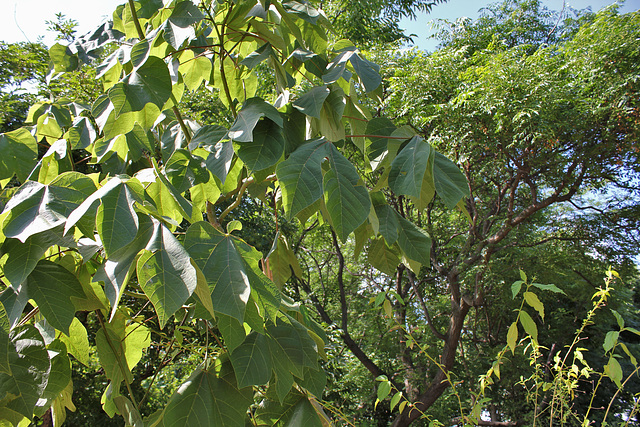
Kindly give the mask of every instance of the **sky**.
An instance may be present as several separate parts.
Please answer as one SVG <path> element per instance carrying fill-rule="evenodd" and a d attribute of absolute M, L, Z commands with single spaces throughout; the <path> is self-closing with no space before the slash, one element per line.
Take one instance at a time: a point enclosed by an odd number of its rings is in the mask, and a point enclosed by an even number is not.
<path fill-rule="evenodd" d="M 22 41 L 37 41 L 39 37 L 44 37 L 45 44 L 50 45 L 54 43 L 55 34 L 47 31 L 46 20 L 55 20 L 55 13 L 62 12 L 69 19 L 75 19 L 79 24 L 76 34 L 81 35 L 98 26 L 105 18 L 109 17 L 116 6 L 124 2 L 124 0 L 0 0 L 0 35 L 0 40 L 8 43 Z M 419 48 L 427 50 L 434 50 L 437 42 L 428 38 L 434 32 L 428 22 L 439 18 L 452 20 L 464 16 L 474 18 L 478 17 L 478 9 L 495 1 L 477 0 L 450 0 L 446 3 L 435 7 L 430 15 L 421 14 L 415 21 L 403 20 L 400 27 L 407 29 L 407 33 L 419 35 L 414 40 Z M 595 11 L 613 2 L 613 0 L 566 0 L 567 5 L 578 9 L 582 9 L 590 6 Z M 640 9 L 640 0 L 627 0 L 621 10 L 626 13 Z M 543 0 L 549 9 L 558 10 L 562 9 L 563 0 Z"/>

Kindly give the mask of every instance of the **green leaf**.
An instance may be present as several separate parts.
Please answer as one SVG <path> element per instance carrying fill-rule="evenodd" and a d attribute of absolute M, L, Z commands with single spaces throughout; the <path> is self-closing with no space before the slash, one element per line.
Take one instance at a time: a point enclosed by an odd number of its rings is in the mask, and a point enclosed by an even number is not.
<path fill-rule="evenodd" d="M 282 190 L 283 207 L 288 218 L 292 218 L 301 211 L 312 204 L 322 196 L 322 173 L 321 164 L 329 152 L 328 143 L 325 139 L 314 139 L 306 142 L 295 150 L 286 160 L 277 165 L 276 174 Z"/>
<path fill-rule="evenodd" d="M 331 141 L 337 142 L 345 138 L 345 130 L 342 121 L 343 114 L 346 104 L 344 96 L 344 91 L 338 87 L 332 87 L 329 94 L 322 106 L 319 122 L 321 134 Z"/>
<path fill-rule="evenodd" d="M 212 71 L 212 63 L 211 59 L 205 56 L 194 56 L 193 51 L 187 49 L 180 57 L 181 62 L 179 70 L 183 77 L 184 82 L 188 89 L 194 91 L 199 88 L 203 81 L 208 81 Z"/>
<path fill-rule="evenodd" d="M 175 187 L 176 193 L 182 194 L 187 190 L 196 185 L 201 183 L 205 183 L 209 180 L 210 176 L 206 168 L 205 161 L 200 157 L 191 154 L 188 150 L 182 149 L 176 149 L 165 165 L 165 173 L 170 183 Z M 186 201 L 181 204 L 189 205 Z"/>
<path fill-rule="evenodd" d="M 565 292 L 560 289 L 555 285 L 551 284 L 544 284 L 532 283 L 532 286 L 542 290 L 547 290 L 555 293 L 559 293 L 567 295 L 565 293 Z"/>
<path fill-rule="evenodd" d="M 55 228 L 65 222 L 69 210 L 67 206 L 56 199 L 54 193 L 51 188 L 40 183 L 32 181 L 24 183 L 5 206 L 5 211 L 11 211 L 4 221 L 3 234 L 9 238 L 15 238 L 23 242 L 32 235 Z"/>
<path fill-rule="evenodd" d="M 434 165 L 434 177 L 435 187 L 438 195 L 449 209 L 454 209 L 460 200 L 464 197 L 469 195 L 469 191 L 468 184 L 466 179 L 458 167 L 454 163 L 438 152 L 435 152 Z"/>
<path fill-rule="evenodd" d="M 619 363 L 615 357 L 611 356 L 609 360 L 607 365 L 605 365 L 604 369 L 604 373 L 620 388 L 622 387 L 621 382 L 623 375 L 622 369 Z"/>
<path fill-rule="evenodd" d="M 373 267 L 386 274 L 392 276 L 396 271 L 397 267 L 400 263 L 400 259 L 397 253 L 391 248 L 389 248 L 383 239 L 375 239 L 370 245 L 368 251 L 368 261 Z"/>
<path fill-rule="evenodd" d="M 51 366 L 47 383 L 42 395 L 46 402 L 38 401 L 36 414 L 40 416 L 44 413 L 53 400 L 65 389 L 71 380 L 71 362 L 68 356 L 66 346 L 60 340 L 56 339 L 47 347 L 51 358 L 50 360 Z"/>
<path fill-rule="evenodd" d="M 229 130 L 228 134 L 231 139 L 237 142 L 252 142 L 254 135 L 253 131 L 261 117 L 266 117 L 280 127 L 283 127 L 283 120 L 277 109 L 260 98 L 250 98 L 244 103 L 243 107 L 239 112 L 235 122 Z"/>
<path fill-rule="evenodd" d="M 8 255 L 4 267 L 4 272 L 5 276 L 14 287 L 19 286 L 27 277 L 35 267 L 38 261 L 50 246 L 57 244 L 65 246 L 76 246 L 74 241 L 69 242 L 62 238 L 62 228 L 60 225 L 55 233 L 49 230 L 29 236 L 24 243 L 20 243 L 17 239 L 7 239 L 2 247 L 2 251 Z"/>
<path fill-rule="evenodd" d="M 382 79 L 379 73 L 380 69 L 380 66 L 361 57 L 358 53 L 354 53 L 349 59 L 356 72 L 360 78 L 365 88 L 366 92 L 370 92 L 376 89 L 380 86 Z"/>
<path fill-rule="evenodd" d="M 210 290 L 214 308 L 218 312 L 223 313 L 236 318 L 239 322 L 243 322 L 245 309 L 251 293 L 251 288 L 245 265 L 231 237 L 221 233 L 208 223 L 199 222 L 192 225 L 187 232 L 184 243 L 185 247 L 207 279 Z"/>
<path fill-rule="evenodd" d="M 611 311 L 615 318 L 620 329 L 623 329 L 625 324 L 624 320 L 620 314 L 616 311 L 612 309 Z"/>
<path fill-rule="evenodd" d="M 151 55 L 141 66 L 136 68 L 120 82 L 115 85 L 109 90 L 108 95 L 115 109 L 115 119 L 124 113 L 142 111 L 146 105 L 150 103 L 156 105 L 160 110 L 169 99 L 172 93 L 172 85 L 171 78 L 166 63 L 160 58 Z"/>
<path fill-rule="evenodd" d="M 243 325 L 236 318 L 219 313 L 217 315 L 217 325 L 224 339 L 225 345 L 229 352 L 233 352 L 238 346 L 244 342 L 246 335 Z"/>
<path fill-rule="evenodd" d="M 138 218 L 139 228 L 132 242 L 124 247 L 117 250 L 99 267 L 94 277 L 94 281 L 101 281 L 104 283 L 105 293 L 111 305 L 111 318 L 113 317 L 117 308 L 126 284 L 133 273 L 135 269 L 135 262 L 138 255 L 147 245 L 153 235 L 154 225 L 148 216 L 139 214 Z"/>
<path fill-rule="evenodd" d="M 395 393 L 391 400 L 390 405 L 390 410 L 393 411 L 396 406 L 400 401 L 402 397 L 402 392 L 400 391 L 396 393 Z"/>
<path fill-rule="evenodd" d="M 292 106 L 306 115 L 320 119 L 321 117 L 321 111 L 324 103 L 330 93 L 329 88 L 325 85 L 323 86 L 318 86 L 313 88 L 292 103 Z"/>
<path fill-rule="evenodd" d="M 522 281 L 526 283 L 527 282 L 527 278 L 526 274 L 523 270 L 519 270 L 519 273 Z"/>
<path fill-rule="evenodd" d="M 261 171 L 274 165 L 279 161 L 283 154 L 285 146 L 285 141 L 282 132 L 282 126 L 269 119 L 263 119 L 258 121 L 253 130 L 253 138 L 252 142 L 237 142 L 237 154 L 250 171 Z"/>
<path fill-rule="evenodd" d="M 204 16 L 197 6 L 190 1 L 183 1 L 176 4 L 169 18 L 163 27 L 164 31 L 163 37 L 174 49 L 178 49 L 185 40 L 195 35 L 192 25 L 196 24 L 202 20 Z"/>
<path fill-rule="evenodd" d="M 106 253 L 108 257 L 117 250 L 126 246 L 133 241 L 137 233 L 139 226 L 138 217 L 133 206 L 134 202 L 139 200 L 137 196 L 129 187 L 126 183 L 121 181 L 101 194 L 100 200 L 101 204 L 98 208 L 96 220 L 97 230 Z M 117 179 L 113 178 L 107 185 Z M 66 228 L 70 225 L 68 221 Z"/>
<path fill-rule="evenodd" d="M 281 404 L 272 400 L 265 399 L 257 409 L 254 418 L 258 426 L 272 426 L 293 427 L 297 426 L 314 427 L 323 427 L 323 424 L 314 407 L 307 397 L 297 392 L 292 392 L 287 397 L 283 403 Z"/>
<path fill-rule="evenodd" d="M 86 366 L 89 366 L 90 361 L 89 356 L 90 349 L 87 332 L 83 324 L 78 319 L 74 317 L 69 328 L 69 335 L 63 334 L 60 336 L 60 340 L 65 343 L 68 352 L 72 355 L 81 363 Z"/>
<path fill-rule="evenodd" d="M 511 287 L 512 293 L 512 297 L 514 300 L 516 296 L 517 296 L 521 289 L 524 282 L 520 280 L 515 282 L 514 282 Z"/>
<path fill-rule="evenodd" d="M 544 320 L 544 307 L 543 303 L 539 300 L 536 294 L 526 291 L 523 296 L 528 305 L 529 305 L 537 311 L 540 315 L 543 320 Z"/>
<path fill-rule="evenodd" d="M 87 298 L 76 276 L 60 265 L 47 260 L 40 260 L 27 279 L 26 285 L 28 295 L 37 303 L 41 313 L 52 326 L 68 335 L 70 326 L 73 320 L 76 309 L 73 302 L 73 297 L 81 300 Z"/>
<path fill-rule="evenodd" d="M 239 389 L 233 372 L 226 363 L 221 365 L 217 364 L 215 370 L 196 370 L 171 398 L 164 412 L 164 427 L 180 427 L 184 426 L 203 427 L 215 426 L 244 427 L 247 409 L 253 401 L 253 393 L 251 388 Z"/>
<path fill-rule="evenodd" d="M 375 212 L 378 219 L 379 228 L 379 232 L 384 238 L 389 246 L 393 245 L 398 240 L 398 231 L 399 227 L 398 216 L 395 210 L 386 203 L 381 193 L 373 193 L 371 197 L 375 208 Z"/>
<path fill-rule="evenodd" d="M 325 173 L 323 181 L 325 205 L 330 216 L 332 225 L 341 241 L 345 242 L 350 233 L 363 223 L 368 217 L 371 205 L 368 191 L 364 185 L 359 185 L 360 176 L 351 162 L 342 155 L 333 144 L 329 144 L 327 156 L 331 169 Z"/>
<path fill-rule="evenodd" d="M 251 69 L 255 68 L 259 64 L 269 57 L 273 52 L 273 50 L 270 43 L 266 43 L 261 46 L 255 51 L 245 57 L 240 63 Z"/>
<path fill-rule="evenodd" d="M 54 67 L 54 73 L 62 73 L 78 69 L 79 65 L 79 61 L 77 55 L 72 53 L 69 47 L 56 43 L 49 49 L 49 55 Z"/>
<path fill-rule="evenodd" d="M 37 402 L 41 398 L 47 383 L 50 369 L 50 360 L 42 337 L 36 328 L 31 325 L 18 326 L 11 332 L 8 350 L 8 359 L 11 375 L 0 371 L 0 395 L 3 399 L 0 403 L 0 411 L 4 418 L 14 412 L 31 419 Z"/>
<path fill-rule="evenodd" d="M 144 427 L 142 416 L 136 407 L 129 399 L 124 396 L 119 395 L 113 398 L 113 401 L 116 406 L 118 410 L 118 413 L 122 415 L 125 421 L 125 426 Z"/>
<path fill-rule="evenodd" d="M 267 340 L 272 358 L 277 377 L 286 376 L 290 373 L 300 378 L 304 378 L 305 358 L 305 345 L 313 347 L 313 343 L 309 339 L 305 340 L 300 340 L 298 331 L 290 325 L 284 324 L 277 325 L 279 326 L 271 325 L 267 327 Z"/>
<path fill-rule="evenodd" d="M 367 144 L 366 151 L 367 156 L 372 159 L 378 159 L 378 163 L 388 151 L 388 143 L 389 139 L 384 137 L 391 136 L 397 128 L 389 118 L 377 117 L 370 120 L 367 124 L 366 129 L 366 133 L 369 143 Z"/>
<path fill-rule="evenodd" d="M 411 260 L 419 262 L 420 264 L 427 265 L 430 263 L 430 258 L 431 240 L 427 234 L 422 230 L 409 221 L 397 214 L 399 224 L 398 235 L 398 244 L 404 254 Z"/>
<path fill-rule="evenodd" d="M 530 335 L 534 341 L 538 342 L 538 332 L 537 327 L 535 322 L 526 311 L 522 310 L 519 314 L 520 318 L 520 322 L 522 325 L 526 333 Z"/>
<path fill-rule="evenodd" d="M 507 344 L 511 350 L 513 355 L 514 353 L 518 336 L 518 331 L 517 322 L 513 322 L 510 326 L 507 335 Z"/>
<path fill-rule="evenodd" d="M 322 368 L 317 370 L 305 367 L 304 372 L 304 377 L 296 379 L 296 382 L 312 394 L 320 399 L 322 398 L 323 392 L 325 388 L 327 380 L 327 376 Z"/>
<path fill-rule="evenodd" d="M 195 291 L 197 284 L 197 276 L 195 268 L 191 264 L 189 254 L 167 227 L 153 219 L 155 232 L 137 262 L 137 271 L 138 281 L 140 286 L 154 306 L 159 320 L 160 328 L 164 328 L 167 321 L 186 301 Z"/>
<path fill-rule="evenodd" d="M 255 385 L 256 386 L 266 384 L 271 377 L 271 372 L 273 365 L 268 343 L 267 338 L 263 335 L 253 332 L 248 335 L 243 343 L 233 350 L 230 356 L 230 359 L 234 369 L 239 388 Z"/>
<path fill-rule="evenodd" d="M 24 182 L 27 178 L 37 162 L 37 144 L 35 138 L 24 127 L 10 132 L 0 134 L 0 153 L 3 153 L 0 157 L 0 180 L 10 178 L 16 175 L 19 181 Z"/>
<path fill-rule="evenodd" d="M 411 140 L 398 154 L 391 163 L 389 177 L 389 185 L 393 192 L 399 195 L 408 195 L 416 198 L 420 198 L 423 181 L 429 160 L 435 151 L 430 145 L 426 143 L 419 137 L 415 136 Z"/>
<path fill-rule="evenodd" d="M 377 392 L 377 396 L 378 400 L 382 401 L 383 400 L 388 396 L 391 390 L 391 385 L 390 381 L 382 381 L 378 386 Z"/>
<path fill-rule="evenodd" d="M 127 363 L 125 353 L 125 344 L 124 321 L 120 319 L 121 320 L 113 324 L 106 325 L 98 330 L 95 335 L 95 341 L 101 366 L 104 370 L 104 375 L 114 383 L 118 385 L 123 381 L 130 383 L 134 380 Z"/>
<path fill-rule="evenodd" d="M 605 337 L 604 344 L 603 342 L 603 347 L 605 352 L 609 352 L 617 344 L 619 336 L 619 331 L 608 331 Z"/>

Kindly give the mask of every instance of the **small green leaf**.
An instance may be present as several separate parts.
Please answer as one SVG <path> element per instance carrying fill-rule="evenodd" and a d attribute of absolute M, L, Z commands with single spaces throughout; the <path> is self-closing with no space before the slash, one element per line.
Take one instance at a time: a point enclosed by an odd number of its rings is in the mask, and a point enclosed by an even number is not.
<path fill-rule="evenodd" d="M 389 319 L 392 319 L 393 317 L 393 313 L 391 305 L 391 302 L 387 299 L 385 299 L 383 303 L 383 308 L 385 313 Z"/>
<path fill-rule="evenodd" d="M 527 282 L 527 278 L 526 273 L 522 270 L 520 268 L 519 272 L 521 279 L 525 284 Z"/>
<path fill-rule="evenodd" d="M 36 403 L 41 397 L 47 383 L 51 364 L 43 339 L 37 329 L 31 325 L 26 325 L 15 328 L 10 335 L 10 342 L 8 346 L 8 358 L 10 374 L 0 371 L 0 396 L 3 396 L 3 406 L 2 410 L 3 416 L 8 416 L 13 411 L 27 418 L 32 419 Z"/>
<path fill-rule="evenodd" d="M 421 264 L 428 265 L 430 262 L 430 258 L 431 240 L 426 233 L 411 222 L 397 214 L 397 217 L 400 227 L 398 231 L 398 244 L 406 257 Z"/>
<path fill-rule="evenodd" d="M 531 292 L 527 291 L 523 295 L 526 302 L 539 313 L 542 319 L 544 320 L 544 306 L 537 296 L 537 295 Z"/>
<path fill-rule="evenodd" d="M 402 397 L 403 393 L 400 391 L 396 393 L 395 394 L 392 398 L 390 404 L 390 411 L 394 412 L 393 411 L 395 407 L 400 401 Z"/>
<path fill-rule="evenodd" d="M 624 320 L 620 314 L 616 311 L 612 309 L 611 311 L 614 316 L 615 317 L 617 322 L 620 329 L 623 329 L 625 324 Z"/>
<path fill-rule="evenodd" d="M 557 293 L 565 294 L 565 292 L 560 289 L 555 285 L 551 284 L 544 284 L 532 283 L 532 286 L 542 290 L 547 290 L 552 292 Z"/>
<path fill-rule="evenodd" d="M 89 353 L 90 349 L 87 332 L 83 324 L 78 320 L 75 316 L 69 328 L 69 335 L 63 334 L 59 337 L 65 344 L 69 353 L 75 357 L 79 362 L 88 367 L 90 362 L 89 357 Z"/>
<path fill-rule="evenodd" d="M 368 217 L 371 205 L 369 194 L 365 186 L 359 184 L 360 177 L 353 164 L 342 155 L 333 144 L 329 144 L 327 156 L 331 169 L 325 173 L 323 180 L 324 196 L 326 207 L 331 219 L 331 223 L 341 241 L 345 242 L 350 233 L 363 223 Z"/>
<path fill-rule="evenodd" d="M 603 345 L 605 352 L 607 352 L 611 350 L 617 344 L 619 336 L 619 331 L 610 331 L 606 333 L 605 339 Z"/>
<path fill-rule="evenodd" d="M 388 396 L 391 390 L 391 382 L 387 380 L 388 381 L 381 381 L 379 385 L 377 391 L 377 396 L 378 400 L 382 401 L 383 400 Z"/>
<path fill-rule="evenodd" d="M 221 233 L 208 223 L 199 222 L 192 225 L 187 231 L 184 244 L 187 250 L 207 279 L 215 311 L 226 314 L 235 318 L 240 322 L 244 321 L 245 308 L 251 293 L 251 287 L 242 255 L 239 253 L 232 237 Z"/>
<path fill-rule="evenodd" d="M 368 257 L 368 261 L 373 267 L 386 274 L 391 276 L 395 273 L 397 268 L 400 263 L 400 259 L 397 253 L 397 249 L 389 248 L 383 239 L 375 239 L 369 246 L 367 257 Z M 385 295 L 383 293 L 378 295 Z"/>
<path fill-rule="evenodd" d="M 520 280 L 515 282 L 514 282 L 511 287 L 512 293 L 512 297 L 514 300 L 516 296 L 517 296 L 521 289 L 524 282 Z"/>
<path fill-rule="evenodd" d="M 524 311 L 520 311 L 520 321 L 526 333 L 530 335 L 536 343 L 538 339 L 538 332 L 537 327 L 535 322 L 526 311 L 522 310 Z"/>
<path fill-rule="evenodd" d="M 512 352 L 513 355 L 514 353 L 518 336 L 518 331 L 517 322 L 513 322 L 510 326 L 507 335 L 507 344 Z"/>
<path fill-rule="evenodd" d="M 605 365 L 604 369 L 604 373 L 620 388 L 622 387 L 621 382 L 623 375 L 622 369 L 619 363 L 615 357 L 611 356 L 609 360 L 607 365 Z"/>
<path fill-rule="evenodd" d="M 108 95 L 114 107 L 116 120 L 121 115 L 125 113 L 142 111 L 149 102 L 161 109 L 169 99 L 172 93 L 172 86 L 171 77 L 166 63 L 160 58 L 151 55 L 140 67 L 136 68 L 120 82 L 115 85 L 109 90 Z"/>
<path fill-rule="evenodd" d="M 380 71 L 380 66 L 367 60 L 367 59 L 361 57 L 358 53 L 354 53 L 350 58 L 350 61 L 356 72 L 360 78 L 365 88 L 366 92 L 370 92 L 378 88 L 382 81 L 379 71 Z"/>

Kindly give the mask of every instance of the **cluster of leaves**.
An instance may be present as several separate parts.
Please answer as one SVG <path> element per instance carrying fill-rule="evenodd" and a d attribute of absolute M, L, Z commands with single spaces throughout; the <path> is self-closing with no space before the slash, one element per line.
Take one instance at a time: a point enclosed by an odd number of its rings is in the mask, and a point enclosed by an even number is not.
<path fill-rule="evenodd" d="M 76 97 L 40 101 L 31 107 L 25 127 L 0 135 L 0 185 L 3 189 L 0 235 L 3 291 L 0 295 L 0 414 L 14 426 L 37 416 L 50 416 L 55 426 L 63 423 L 67 409 L 73 410 L 70 356 L 87 365 L 90 349 L 94 347 L 108 384 L 102 395 L 102 407 L 109 416 L 122 415 L 127 425 L 246 425 L 271 425 L 293 419 L 307 426 L 320 425 L 327 419 L 315 397 L 321 397 L 326 377 L 319 365 L 328 338 L 306 309 L 280 292 L 285 280 L 303 274 L 285 237 L 276 232 L 270 254 L 263 254 L 237 236 L 244 225 L 229 215 L 249 196 L 273 202 L 274 215 L 304 223 L 310 218 L 329 225 L 335 239 L 345 242 L 352 234 L 361 249 L 371 238 L 370 252 L 387 271 L 404 262 L 416 271 L 429 262 L 430 239 L 425 232 L 386 203 L 384 190 L 404 195 L 423 207 L 431 202 L 436 192 L 448 207 L 464 209 L 460 202 L 467 193 L 466 180 L 455 165 L 412 131 L 396 128 L 388 119 L 374 118 L 359 98 L 381 90 L 378 69 L 348 40 L 329 41 L 331 26 L 324 14 L 307 2 L 205 1 L 197 6 L 189 0 L 131 0 L 115 9 L 113 20 L 68 46 L 57 44 L 50 49 L 53 77 L 78 70 L 109 52 L 95 70 L 101 89 L 89 107 Z M 169 366 L 177 345 L 199 360 L 198 367 L 160 410 L 143 419 L 145 397 L 136 399 L 132 371 L 151 346 L 167 354 L 157 371 Z M 228 113 L 230 127 L 184 120 L 179 103 L 186 91 L 212 91 Z M 206 337 L 187 346 L 179 339 L 185 329 Z M 275 87 L 265 92 L 257 91 L 266 68 Z M 99 327 L 90 341 L 83 321 L 89 316 Z M 376 186 L 366 187 L 365 173 L 378 178 Z M 139 310 L 125 295 L 145 302 Z M 87 167 L 74 159 L 84 153 Z M 164 333 L 171 325 L 173 337 Z"/>

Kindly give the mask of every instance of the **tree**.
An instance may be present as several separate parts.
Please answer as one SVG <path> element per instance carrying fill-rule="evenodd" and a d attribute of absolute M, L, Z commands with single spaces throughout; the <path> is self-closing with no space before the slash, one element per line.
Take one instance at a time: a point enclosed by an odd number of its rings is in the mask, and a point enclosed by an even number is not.
<path fill-rule="evenodd" d="M 47 70 L 47 52 L 44 45 L 36 43 L 25 43 L 7 44 L 0 41 L 0 103 L 1 107 L 0 114 L 0 131 L 5 132 L 13 130 L 21 126 L 26 118 L 29 106 L 35 102 L 35 96 L 26 92 L 22 85 L 37 83 L 43 81 Z"/>
<path fill-rule="evenodd" d="M 468 24 L 474 32 L 453 33 L 452 42 L 430 55 L 419 52 L 404 54 L 381 52 L 377 57 L 387 77 L 381 113 L 403 123 L 461 164 L 472 196 L 464 200 L 469 217 L 443 208 L 441 200 L 423 206 L 392 183 L 392 175 L 370 175 L 371 183 L 388 180 L 391 191 L 384 190 L 388 201 L 404 217 L 425 227 L 432 240 L 429 266 L 423 265 L 418 274 L 397 263 L 403 256 L 374 238 L 365 247 L 366 261 L 349 263 L 349 254 L 359 254 L 361 245 L 336 247 L 331 251 L 321 251 L 326 242 L 303 241 L 301 250 L 308 266 L 316 266 L 301 283 L 323 320 L 338 327 L 350 348 L 372 377 L 387 376 L 381 383 L 409 401 L 395 423 L 405 426 L 425 413 L 449 421 L 467 384 L 475 384 L 479 375 L 486 373 L 499 349 L 504 345 L 513 302 L 509 285 L 519 279 L 519 268 L 566 289 L 567 297 L 555 295 L 545 302 L 558 310 L 544 325 L 550 330 L 543 343 L 556 352 L 573 339 L 566 331 L 591 308 L 590 298 L 609 262 L 621 263 L 629 288 L 621 291 L 620 311 L 637 320 L 637 311 L 627 304 L 637 292 L 637 271 L 633 261 L 637 200 L 638 74 L 637 49 L 638 13 L 619 16 L 613 8 L 581 18 L 581 25 L 549 19 L 539 2 L 508 2 L 508 12 L 483 25 Z M 518 366 L 527 367 L 528 360 L 515 361 L 511 378 L 493 387 L 494 407 L 514 423 L 534 412 L 524 401 L 523 389 L 518 386 Z M 596 194 L 602 203 L 588 215 L 604 229 L 611 227 L 611 215 L 626 212 L 616 223 L 616 233 L 627 252 L 587 230 L 582 212 Z M 364 407 L 356 416 L 370 415 L 374 408 L 371 388 L 363 390 L 352 407 Z M 532 32 L 511 17 L 524 11 L 533 19 Z M 469 412 L 477 401 L 468 394 L 462 404 Z M 380 223 L 380 229 L 388 243 L 395 236 Z M 389 423 L 389 410 L 382 408 L 379 423 Z M 511 43 L 507 38 L 516 29 L 524 33 Z M 594 349 L 602 329 L 593 328 Z M 369 157 L 375 159 L 375 141 L 371 139 Z M 348 354 L 338 363 L 353 364 Z M 384 119 L 376 119 L 372 122 L 383 128 Z M 338 283 L 339 290 L 332 290 L 329 283 Z M 496 22 L 502 25 L 494 38 Z M 455 391 L 447 387 L 460 381 Z M 638 338 L 626 337 L 636 346 Z M 603 325 L 616 320 L 610 315 Z"/>
<path fill-rule="evenodd" d="M 326 379 L 320 363 L 328 337 L 309 312 L 282 292 L 283 284 L 292 273 L 303 276 L 277 221 L 271 253 L 262 253 L 239 237 L 244 223 L 229 218 L 247 197 L 265 201 L 269 215 L 328 223 L 334 246 L 355 238 L 358 242 L 380 232 L 415 271 L 428 262 L 430 239 L 420 227 L 397 213 L 380 191 L 388 187 L 369 188 L 371 168 L 357 159 L 383 155 L 377 170 L 389 173 L 391 187 L 412 194 L 418 203 L 429 204 L 435 189 L 448 206 L 455 207 L 468 190 L 459 168 L 413 132 L 400 131 L 372 116 L 359 99 L 377 90 L 381 81 L 377 68 L 350 41 L 330 39 L 327 18 L 309 2 L 203 1 L 197 7 L 190 1 L 130 0 L 114 12 L 114 20 L 68 46 L 57 44 L 50 49 L 53 80 L 99 58 L 104 48 L 112 50 L 95 69 L 103 92 L 89 106 L 81 102 L 77 91 L 63 92 L 70 97 L 43 100 L 30 107 L 26 127 L 0 135 L 0 184 L 3 188 L 0 236 L 3 291 L 0 295 L 0 415 L 13 426 L 38 415 L 60 426 L 72 404 L 71 358 L 92 367 L 90 347 L 97 350 L 98 363 L 108 383 L 102 395 L 102 408 L 109 416 L 122 415 L 127 425 L 270 425 L 297 420 L 305 425 L 321 425 L 326 417 L 319 403 Z M 182 114 L 180 100 L 185 92 L 212 91 L 226 110 L 231 126 L 195 122 Z M 195 369 L 158 411 L 151 413 L 146 404 L 164 370 L 182 361 Z M 149 370 L 135 371 L 143 356 L 154 362 Z M 397 224 L 398 238 L 390 239 L 390 224 Z M 258 90 L 263 81 L 275 83 L 271 90 Z M 90 98 L 95 88 L 81 95 Z"/>

